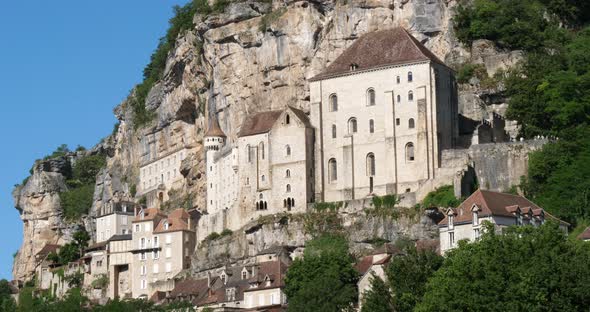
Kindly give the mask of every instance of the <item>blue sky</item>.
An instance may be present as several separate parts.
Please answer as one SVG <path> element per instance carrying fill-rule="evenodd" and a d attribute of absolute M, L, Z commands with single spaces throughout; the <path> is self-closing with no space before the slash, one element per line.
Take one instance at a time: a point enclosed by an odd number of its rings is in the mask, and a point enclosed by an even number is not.
<path fill-rule="evenodd" d="M 91 146 L 110 133 L 116 120 L 111 110 L 124 99 L 134 85 L 141 81 L 143 68 L 147 63 L 160 38 L 165 34 L 173 5 L 187 3 L 188 0 L 108 0 L 96 1 L 62 0 L 51 1 L 34 0 L 30 1 L 0 1 L 0 136 L 2 144 L 0 150 L 0 278 L 11 279 L 13 253 L 18 249 L 22 241 L 22 223 L 11 197 L 13 186 L 25 178 L 34 160 L 50 153 L 60 144 Z"/>

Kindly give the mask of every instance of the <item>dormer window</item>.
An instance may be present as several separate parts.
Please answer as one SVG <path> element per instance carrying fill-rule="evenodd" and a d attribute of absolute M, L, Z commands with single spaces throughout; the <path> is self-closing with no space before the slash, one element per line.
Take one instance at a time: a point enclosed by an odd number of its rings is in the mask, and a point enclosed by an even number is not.
<path fill-rule="evenodd" d="M 145 214 L 144 210 L 141 210 L 140 213 L 140 219 L 144 219 L 145 218 Z"/>
<path fill-rule="evenodd" d="M 454 217 L 453 215 L 449 215 L 448 218 L 448 225 L 449 229 L 453 229 L 454 227 Z"/>
<path fill-rule="evenodd" d="M 269 276 L 267 275 L 266 274 L 264 281 L 265 279 L 265 283 L 267 287 L 271 286 L 271 280 Z"/>
<path fill-rule="evenodd" d="M 164 230 L 168 230 L 169 228 L 169 224 L 167 220 L 165 220 L 164 223 Z"/>
<path fill-rule="evenodd" d="M 350 70 L 353 71 L 357 70 L 358 68 L 358 64 L 354 63 L 351 63 L 350 66 Z"/>
<path fill-rule="evenodd" d="M 478 211 L 473 211 L 472 216 L 473 226 L 475 226 L 479 225 L 479 220 Z"/>
<path fill-rule="evenodd" d="M 242 280 L 244 280 L 248 278 L 248 271 L 244 268 L 242 272 Z"/>
<path fill-rule="evenodd" d="M 227 275 L 225 273 L 225 272 L 221 274 L 220 277 L 221 280 L 223 284 L 226 284 L 227 280 Z"/>
<path fill-rule="evenodd" d="M 286 114 L 285 121 L 286 124 L 290 124 L 290 118 L 289 114 Z"/>

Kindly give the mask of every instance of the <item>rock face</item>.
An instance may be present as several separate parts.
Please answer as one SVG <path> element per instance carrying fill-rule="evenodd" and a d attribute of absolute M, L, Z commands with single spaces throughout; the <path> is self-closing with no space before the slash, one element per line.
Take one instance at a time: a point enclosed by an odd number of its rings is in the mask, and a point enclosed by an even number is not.
<path fill-rule="evenodd" d="M 461 46 L 454 36 L 451 21 L 457 0 L 366 0 L 340 1 L 327 0 L 271 2 L 246 1 L 231 3 L 222 13 L 194 17 L 195 27 L 179 36 L 174 49 L 169 53 L 163 78 L 149 91 L 145 106 L 156 114 L 153 122 L 137 129 L 133 121 L 132 96 L 115 108 L 114 112 L 120 124 L 117 130 L 90 151 L 103 151 L 108 155 L 107 168 L 98 175 L 95 194 L 90 216 L 95 215 L 101 206 L 120 199 L 133 199 L 139 183 L 139 169 L 142 163 L 182 146 L 189 148 L 189 157 L 183 162 L 181 170 L 184 180 L 175 193 L 184 195 L 195 209 L 204 207 L 206 185 L 203 146 L 203 135 L 207 125 L 207 116 L 218 115 L 220 123 L 230 142 L 235 140 L 242 121 L 247 114 L 292 105 L 308 112 L 310 104 L 307 79 L 319 73 L 358 37 L 367 32 L 403 26 L 449 65 L 471 62 L 483 63 L 491 74 L 504 66 L 510 66 L 518 58 L 517 54 L 497 50 L 481 42 L 472 51 Z M 56 159 L 41 164 L 26 184 L 14 190 L 15 205 L 22 213 L 25 237 L 14 264 L 14 279 L 23 279 L 31 276 L 34 269 L 34 254 L 46 243 L 62 243 L 68 240 L 74 226 L 65 223 L 62 217 L 58 194 L 65 186 L 62 171 L 67 169 L 68 160 Z M 497 99 L 498 91 L 482 91 L 477 84 L 462 90 L 460 107 L 465 116 L 479 121 L 489 110 L 504 113 L 505 99 Z M 267 240 L 300 246 L 304 239 L 295 227 L 289 230 L 291 238 L 282 230 L 264 227 L 264 234 L 250 234 L 260 248 L 268 245 Z M 391 235 L 397 229 L 381 226 L 383 236 Z M 91 218 L 82 221 L 90 232 L 95 227 Z M 237 256 L 246 253 L 237 246 L 236 251 L 229 254 Z"/>
<path fill-rule="evenodd" d="M 30 278 L 35 269 L 35 255 L 44 247 L 46 243 L 63 244 L 69 241 L 78 224 L 69 224 L 64 222 L 60 205 L 59 193 L 67 189 L 64 176 L 71 168 L 70 161 L 66 156 L 56 159 L 39 162 L 34 168 L 33 173 L 24 184 L 14 189 L 13 196 L 15 207 L 19 210 L 23 224 L 23 243 L 14 260 L 13 273 L 14 279 L 19 280 Z"/>

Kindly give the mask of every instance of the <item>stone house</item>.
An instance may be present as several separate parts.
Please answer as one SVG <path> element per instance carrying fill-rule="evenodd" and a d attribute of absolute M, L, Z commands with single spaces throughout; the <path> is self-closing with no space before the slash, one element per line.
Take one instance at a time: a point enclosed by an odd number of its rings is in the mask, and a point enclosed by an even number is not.
<path fill-rule="evenodd" d="M 106 241 L 113 235 L 126 234 L 130 233 L 131 229 L 131 221 L 134 216 L 134 211 L 139 206 L 135 203 L 126 201 L 122 201 L 103 205 L 95 218 L 96 224 L 96 242 L 98 243 Z"/>
<path fill-rule="evenodd" d="M 53 262 L 48 259 L 49 254 L 53 253 L 58 254 L 61 246 L 56 244 L 46 244 L 35 256 L 36 268 L 35 273 L 37 277 L 37 282 L 39 289 L 46 290 L 51 287 L 52 276 L 51 269 L 53 266 Z"/>
<path fill-rule="evenodd" d="M 577 236 L 577 239 L 587 242 L 588 241 L 590 241 L 590 227 L 588 227 L 581 233 Z"/>
<path fill-rule="evenodd" d="M 373 276 L 380 278 L 385 281 L 387 281 L 386 268 L 393 256 L 399 253 L 399 250 L 390 244 L 385 244 L 370 255 L 364 257 L 355 265 L 355 269 L 359 272 L 360 276 L 358 283 L 357 281 L 358 289 L 358 309 L 360 310 L 362 306 L 362 302 L 365 292 L 371 289 L 371 280 Z"/>
<path fill-rule="evenodd" d="M 154 293 L 159 291 L 166 292 L 171 290 L 174 286 L 174 277 L 181 271 L 190 267 L 190 258 L 195 246 L 195 232 L 192 227 L 190 215 L 183 209 L 177 209 L 167 215 L 156 208 L 139 209 L 133 222 L 132 245 L 132 260 L 131 264 L 132 286 L 132 298 L 148 298 Z"/>
<path fill-rule="evenodd" d="M 108 242 L 108 276 L 109 278 L 108 297 L 113 299 L 116 298 L 132 298 L 132 288 L 133 282 L 131 273 L 132 267 L 133 255 L 130 251 L 133 249 L 132 240 L 132 234 L 127 234 L 113 235 Z"/>
<path fill-rule="evenodd" d="M 458 135 L 458 113 L 457 94 L 454 72 L 403 28 L 371 32 L 360 37 L 321 73 L 310 79 L 311 111 L 311 121 L 316 130 L 316 164 L 317 172 L 315 184 L 316 200 L 330 202 L 357 199 L 375 195 L 397 194 L 416 191 L 424 181 L 435 178 L 436 169 L 441 166 L 441 150 L 455 148 Z"/>
<path fill-rule="evenodd" d="M 478 189 L 457 207 L 447 209 L 445 216 L 438 224 L 439 230 L 440 250 L 442 254 L 457 246 L 458 240 L 464 240 L 473 241 L 478 239 L 482 232 L 482 224 L 487 221 L 493 224 L 497 232 L 501 233 L 502 229 L 509 226 L 518 225 L 516 226 L 529 225 L 538 226 L 549 220 L 557 221 L 566 234 L 569 224 L 556 218 L 526 198 L 521 196 Z"/>

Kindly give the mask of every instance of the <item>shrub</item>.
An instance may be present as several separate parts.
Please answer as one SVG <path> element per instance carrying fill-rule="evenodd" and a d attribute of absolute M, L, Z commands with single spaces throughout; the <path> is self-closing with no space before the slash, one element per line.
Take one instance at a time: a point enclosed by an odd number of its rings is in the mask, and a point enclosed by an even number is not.
<path fill-rule="evenodd" d="M 135 196 L 137 193 L 137 186 L 134 184 L 133 183 L 130 187 L 130 194 L 132 197 L 136 197 Z"/>
<path fill-rule="evenodd" d="M 87 185 L 79 187 L 66 191 L 59 194 L 60 198 L 61 207 L 63 211 L 65 218 L 69 220 L 75 220 L 79 219 L 82 215 L 87 214 L 89 209 L 92 205 L 93 201 L 94 189 L 94 185 Z"/>
<path fill-rule="evenodd" d="M 105 274 L 100 274 L 92 281 L 91 286 L 95 289 L 106 289 L 107 285 L 108 287 L 109 280 L 107 275 Z"/>
<path fill-rule="evenodd" d="M 99 154 L 95 155 L 87 156 L 78 159 L 74 165 L 72 172 L 73 176 L 72 179 L 86 185 L 95 183 L 96 177 L 100 170 L 106 167 L 106 156 Z"/>
<path fill-rule="evenodd" d="M 221 237 L 221 235 L 220 234 L 216 232 L 213 232 L 209 234 L 205 239 L 205 241 L 212 241 L 217 239 Z"/>
<path fill-rule="evenodd" d="M 437 188 L 436 190 L 429 193 L 427 195 L 422 202 L 422 207 L 428 208 L 433 207 L 445 207 L 443 208 L 452 207 L 457 207 L 461 202 L 461 200 L 456 198 L 454 194 L 454 188 L 451 184 Z"/>
<path fill-rule="evenodd" d="M 225 229 L 221 232 L 220 237 L 230 236 L 234 233 L 232 231 L 228 229 Z"/>
<path fill-rule="evenodd" d="M 260 21 L 259 30 L 262 32 L 266 32 L 270 26 L 282 16 L 287 10 L 286 8 L 281 8 L 279 9 L 266 14 L 262 17 Z"/>

